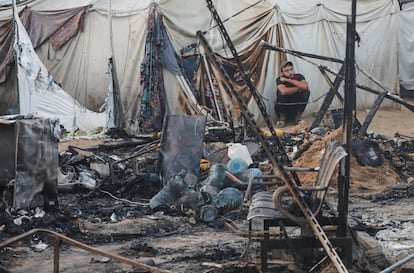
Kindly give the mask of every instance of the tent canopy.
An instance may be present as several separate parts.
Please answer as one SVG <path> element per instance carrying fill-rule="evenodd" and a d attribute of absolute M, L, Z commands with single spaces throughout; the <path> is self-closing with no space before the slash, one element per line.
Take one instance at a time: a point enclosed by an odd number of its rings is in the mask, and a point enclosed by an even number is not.
<path fill-rule="evenodd" d="M 276 99 L 276 79 L 281 61 L 287 58 L 293 62 L 297 72 L 303 74 L 310 84 L 311 97 L 305 113 L 310 113 L 318 110 L 329 87 L 316 67 L 295 57 L 262 49 L 258 43 L 262 40 L 289 49 L 344 59 L 346 32 L 346 19 L 351 9 L 351 0 L 297 0 L 293 1 L 273 0 L 243 0 L 239 1 L 213 1 L 216 8 L 239 54 L 246 57 L 254 53 L 258 57 L 254 60 L 246 60 L 245 65 L 255 73 L 254 83 L 263 97 L 268 113 L 274 117 L 273 105 Z M 196 32 L 202 30 L 213 50 L 225 59 L 232 56 L 214 22 L 204 0 L 164 0 L 154 1 L 120 0 L 111 2 L 114 54 L 117 67 L 122 101 L 125 110 L 132 120 L 139 114 L 139 101 L 142 95 L 142 87 L 140 83 L 140 66 L 144 58 L 148 15 L 150 5 L 155 5 L 157 11 L 163 15 L 163 21 L 176 53 L 188 45 L 198 42 Z M 107 58 L 110 54 L 110 35 L 108 19 L 108 0 L 87 1 L 83 0 L 35 0 L 27 3 L 34 13 L 45 16 L 64 10 L 71 10 L 89 5 L 81 30 L 58 50 L 54 51 L 48 39 L 35 50 L 56 81 L 79 102 L 92 110 L 97 111 L 104 102 L 108 92 Z M 414 88 L 414 72 L 410 71 L 413 34 L 414 9 L 400 11 L 398 0 L 360 0 L 357 7 L 357 31 L 361 39 L 356 48 L 356 63 L 385 85 L 398 94 L 400 81 L 409 89 Z M 188 107 L 178 100 L 183 97 L 190 103 L 196 103 L 188 93 L 186 81 L 181 77 L 165 70 L 164 75 L 169 113 L 176 114 L 188 113 Z M 0 86 L 0 111 L 16 106 L 15 77 L 9 76 Z M 0 41 L 6 38 L 6 26 L 12 14 L 9 6 L 0 10 Z M 369 108 L 377 96 L 357 90 L 357 108 Z M 374 83 L 361 73 L 357 73 L 357 83 L 380 90 Z M 312 60 L 338 71 L 341 66 L 331 62 Z M 249 102 L 249 108 L 254 113 L 259 112 L 254 102 Z M 211 71 L 219 81 L 221 76 L 218 71 Z M 334 101 L 331 107 L 339 107 L 339 101 Z M 396 106 L 387 101 L 383 106 Z M 260 123 L 260 115 L 255 116 Z"/>

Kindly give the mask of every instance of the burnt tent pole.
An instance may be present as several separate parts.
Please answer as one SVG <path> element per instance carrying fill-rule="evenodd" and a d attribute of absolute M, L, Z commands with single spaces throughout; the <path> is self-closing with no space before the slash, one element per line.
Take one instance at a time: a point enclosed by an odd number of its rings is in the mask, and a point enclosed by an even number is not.
<path fill-rule="evenodd" d="M 352 7 L 351 16 L 347 18 L 346 56 L 345 59 L 345 94 L 344 98 L 343 141 L 347 155 L 342 161 L 340 173 L 338 181 L 338 215 L 339 213 L 337 236 L 346 236 L 347 232 L 348 203 L 349 199 L 350 167 L 352 134 L 353 124 L 353 118 L 356 107 L 356 83 L 355 60 L 356 24 L 356 0 L 352 0 Z"/>
<path fill-rule="evenodd" d="M 343 105 L 343 99 L 339 92 L 338 93 L 338 89 L 343 79 L 342 80 L 341 74 L 342 76 L 345 68 L 343 63 L 340 69 L 340 70 L 336 76 L 333 83 L 327 82 L 330 86 L 327 96 L 326 96 L 309 129 L 310 130 L 319 126 L 328 109 L 332 103 L 333 100 L 335 96 L 336 95 Z M 326 72 L 320 65 L 319 67 L 320 71 L 327 81 L 330 80 L 327 76 Z"/>

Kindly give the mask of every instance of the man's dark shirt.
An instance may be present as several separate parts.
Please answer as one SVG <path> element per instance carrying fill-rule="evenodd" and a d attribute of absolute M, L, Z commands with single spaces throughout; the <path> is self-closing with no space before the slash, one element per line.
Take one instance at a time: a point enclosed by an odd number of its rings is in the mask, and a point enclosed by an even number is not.
<path fill-rule="evenodd" d="M 277 99 L 275 105 L 275 110 L 277 115 L 280 115 L 280 113 L 285 113 L 291 117 L 295 117 L 297 112 L 303 112 L 307 104 L 310 94 L 310 92 L 304 90 L 300 90 L 294 94 L 288 95 L 281 95 L 278 89 L 277 92 Z M 276 80 L 277 86 L 283 84 L 287 87 L 294 87 L 296 86 L 288 82 L 282 82 L 279 76 Z M 294 74 L 293 79 L 300 81 L 305 80 L 304 76 L 301 74 Z M 292 103 L 300 103 L 298 104 L 290 104 Z"/>
<path fill-rule="evenodd" d="M 288 82 L 283 82 L 279 79 L 281 78 L 279 76 L 276 80 L 276 86 L 281 85 L 279 84 L 283 84 L 287 87 L 294 87 L 296 86 Z M 300 81 L 305 80 L 305 77 L 301 74 L 294 74 L 293 79 L 296 80 Z M 278 92 L 279 94 L 279 89 Z M 300 89 L 299 91 L 301 91 Z"/>

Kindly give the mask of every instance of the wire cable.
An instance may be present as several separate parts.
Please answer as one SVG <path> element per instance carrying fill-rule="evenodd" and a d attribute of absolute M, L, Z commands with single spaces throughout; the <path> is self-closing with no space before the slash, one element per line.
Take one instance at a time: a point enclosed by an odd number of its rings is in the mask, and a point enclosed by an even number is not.
<path fill-rule="evenodd" d="M 294 105 L 307 104 L 314 103 L 323 98 L 327 96 L 328 92 L 326 92 L 317 98 L 313 100 L 306 102 L 295 102 L 287 103 L 289 102 L 283 103 L 277 103 L 277 100 L 275 101 L 265 97 L 263 95 L 259 94 L 259 95 L 263 100 L 274 103 L 280 105 Z"/>
<path fill-rule="evenodd" d="M 231 19 L 232 18 L 233 18 L 239 15 L 245 11 L 255 6 L 261 2 L 264 2 L 264 0 L 260 0 L 247 7 L 239 11 L 227 18 L 221 21 L 224 23 Z M 213 29 L 214 28 L 218 27 L 218 24 L 217 24 L 213 26 L 211 26 L 208 30 L 204 31 L 207 32 Z"/>

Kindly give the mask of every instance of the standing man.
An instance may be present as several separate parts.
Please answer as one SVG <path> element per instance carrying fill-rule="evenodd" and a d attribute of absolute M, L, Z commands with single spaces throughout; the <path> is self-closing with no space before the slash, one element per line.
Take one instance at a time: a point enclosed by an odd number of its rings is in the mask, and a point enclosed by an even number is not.
<path fill-rule="evenodd" d="M 310 95 L 308 83 L 302 74 L 295 74 L 294 71 L 292 62 L 286 61 L 281 64 L 281 75 L 276 79 L 277 91 L 277 98 L 275 106 L 275 111 L 279 118 L 276 124 L 277 127 L 282 128 L 286 126 L 287 119 L 293 119 L 296 125 L 301 124 L 301 116 L 305 109 Z"/>

